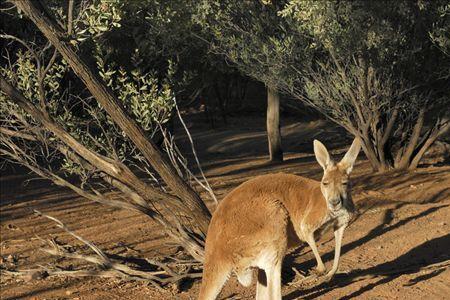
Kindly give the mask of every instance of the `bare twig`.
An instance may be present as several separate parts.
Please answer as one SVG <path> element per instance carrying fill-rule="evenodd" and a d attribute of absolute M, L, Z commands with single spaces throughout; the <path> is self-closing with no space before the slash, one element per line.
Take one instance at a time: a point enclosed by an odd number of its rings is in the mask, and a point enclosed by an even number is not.
<path fill-rule="evenodd" d="M 0 38 L 13 40 L 19 43 L 26 48 L 33 57 L 35 59 L 37 66 L 38 71 L 40 68 L 41 63 L 37 54 L 35 50 L 27 43 L 23 40 L 18 37 L 12 35 L 4 34 L 0 34 Z"/>
<path fill-rule="evenodd" d="M 191 146 L 192 152 L 195 158 L 197 165 L 198 168 L 203 179 L 205 183 L 204 186 L 202 183 L 202 187 L 204 187 L 214 201 L 217 206 L 218 202 L 218 201 L 204 173 L 198 158 L 193 141 L 192 137 L 184 121 L 178 108 L 178 106 L 175 101 L 175 108 L 177 112 L 178 117 L 188 137 Z"/>
<path fill-rule="evenodd" d="M 73 15 L 74 1 L 72 0 L 68 0 L 68 2 L 67 7 L 68 5 L 67 14 L 67 32 L 69 36 L 73 33 Z"/>

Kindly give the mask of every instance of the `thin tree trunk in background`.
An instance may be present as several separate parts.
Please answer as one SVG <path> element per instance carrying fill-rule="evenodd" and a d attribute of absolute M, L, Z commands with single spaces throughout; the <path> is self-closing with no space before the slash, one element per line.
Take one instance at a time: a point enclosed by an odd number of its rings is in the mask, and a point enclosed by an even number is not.
<path fill-rule="evenodd" d="M 411 162 L 408 168 L 409 170 L 413 170 L 417 168 L 420 161 L 425 153 L 429 148 L 437 139 L 440 136 L 446 132 L 450 127 L 450 122 L 447 120 L 444 121 L 438 120 L 435 124 L 429 131 L 426 136 L 427 136 L 426 140 L 420 145 L 420 148 L 415 155 L 411 161 Z"/>
<path fill-rule="evenodd" d="M 216 97 L 221 116 L 225 125 L 229 124 L 227 122 L 225 103 L 226 101 L 226 93 L 225 91 L 225 95 L 223 98 L 222 96 L 219 84 L 217 82 L 212 86 L 214 86 L 214 90 L 216 94 Z"/>
<path fill-rule="evenodd" d="M 271 87 L 267 87 L 267 99 L 268 103 L 267 108 L 267 129 L 268 141 L 270 157 L 270 161 L 275 162 L 283 162 L 283 153 L 281 140 L 280 123 L 280 99 L 279 94 L 277 90 Z"/>
<path fill-rule="evenodd" d="M 203 234 L 206 235 L 210 217 L 209 211 L 204 203 L 195 191 L 179 176 L 174 168 L 164 157 L 151 140 L 147 139 L 144 133 L 134 120 L 130 118 L 118 99 L 114 95 L 110 89 L 102 82 L 97 73 L 90 69 L 83 59 L 79 56 L 71 44 L 65 33 L 55 21 L 42 10 L 37 8 L 36 5 L 40 6 L 40 1 L 22 0 L 13 2 L 30 19 L 61 54 L 71 67 L 74 72 L 85 84 L 91 93 L 111 117 L 127 135 L 150 163 L 173 192 L 182 199 L 192 212 L 194 218 Z"/>
<path fill-rule="evenodd" d="M 409 142 L 407 145 L 397 166 L 398 169 L 407 169 L 409 166 L 411 162 L 414 151 L 416 148 L 419 141 L 421 135 L 421 131 L 423 127 L 424 121 L 425 112 L 425 108 L 422 108 L 419 113 L 416 123 L 411 134 L 411 137 L 409 138 Z"/>
<path fill-rule="evenodd" d="M 369 137 L 360 133 L 358 134 L 354 134 L 355 136 L 360 138 L 362 141 L 362 147 L 365 154 L 370 163 L 373 170 L 373 171 L 377 172 L 381 171 L 382 167 L 379 161 Z"/>

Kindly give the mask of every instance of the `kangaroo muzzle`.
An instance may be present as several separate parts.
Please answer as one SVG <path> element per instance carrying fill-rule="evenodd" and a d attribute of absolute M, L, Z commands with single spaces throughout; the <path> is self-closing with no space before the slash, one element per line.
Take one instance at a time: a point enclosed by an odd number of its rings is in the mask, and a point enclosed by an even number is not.
<path fill-rule="evenodd" d="M 329 201 L 331 208 L 331 209 L 336 210 L 341 208 L 343 204 L 344 200 L 344 197 L 340 196 L 335 198 L 334 198 Z"/>

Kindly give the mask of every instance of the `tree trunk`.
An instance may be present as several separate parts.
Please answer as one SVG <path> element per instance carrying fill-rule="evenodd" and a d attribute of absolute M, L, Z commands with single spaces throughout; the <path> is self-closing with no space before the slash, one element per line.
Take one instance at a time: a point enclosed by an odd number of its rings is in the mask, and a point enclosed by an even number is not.
<path fill-rule="evenodd" d="M 381 128 L 377 129 L 378 126 L 374 126 L 374 133 L 377 137 L 375 140 L 377 144 L 377 150 L 380 163 L 380 167 L 379 171 L 382 172 L 388 171 L 392 167 L 393 161 L 392 154 L 390 151 L 389 147 L 386 147 L 387 143 L 388 142 L 397 119 L 399 111 L 398 107 L 395 107 L 385 127 L 383 132 Z M 380 122 L 380 118 L 378 118 L 378 122 Z"/>
<path fill-rule="evenodd" d="M 368 131 L 362 132 L 356 129 L 350 131 L 354 136 L 359 138 L 361 140 L 362 144 L 362 149 L 370 163 L 373 170 L 373 171 L 378 172 L 380 171 L 381 167 L 380 161 L 379 161 L 375 151 L 374 146 L 370 139 Z"/>
<path fill-rule="evenodd" d="M 210 213 L 206 206 L 195 191 L 179 176 L 174 168 L 151 141 L 145 137 L 144 133 L 134 120 L 129 117 L 121 103 L 113 93 L 103 82 L 95 72 L 89 68 L 85 61 L 76 52 L 67 36 L 60 26 L 49 16 L 41 9 L 37 9 L 36 5 L 40 5 L 40 1 L 23 0 L 13 1 L 19 9 L 29 18 L 30 18 L 44 35 L 61 54 L 71 67 L 75 73 L 85 84 L 91 93 L 116 123 L 127 135 L 133 142 L 171 190 L 185 202 L 199 226 L 201 232 L 205 237 L 210 219 Z"/>
<path fill-rule="evenodd" d="M 425 108 L 422 108 L 419 113 L 417 120 L 410 137 L 409 142 L 406 147 L 402 153 L 402 156 L 397 166 L 398 169 L 404 170 L 408 168 L 411 162 L 414 151 L 416 148 L 421 135 L 421 131 L 423 127 L 424 121 L 425 112 Z"/>
<path fill-rule="evenodd" d="M 425 141 L 423 143 L 411 161 L 411 162 L 408 168 L 409 170 L 413 170 L 416 169 L 420 161 L 425 153 L 432 144 L 436 141 L 438 137 L 446 132 L 450 127 L 450 123 L 447 119 L 446 121 L 437 120 L 435 125 L 430 130 Z"/>
<path fill-rule="evenodd" d="M 110 199 L 106 200 L 73 185 L 51 172 L 46 172 L 42 169 L 31 164 L 23 164 L 40 176 L 52 180 L 55 184 L 69 188 L 79 195 L 93 201 L 116 207 L 138 211 L 148 216 L 163 226 L 167 234 L 186 249 L 195 259 L 202 262 L 204 249 L 202 242 L 190 235 L 183 227 L 182 221 L 179 217 L 172 218 L 170 222 L 155 206 L 155 204 L 166 207 L 181 215 L 191 215 L 189 208 L 176 196 L 160 191 L 145 183 L 139 178 L 125 165 L 120 162 L 101 155 L 86 148 L 74 138 L 60 125 L 52 120 L 49 115 L 42 112 L 0 75 L 0 90 L 6 94 L 12 101 L 25 111 L 47 131 L 55 135 L 63 143 L 53 148 L 72 160 L 76 161 L 86 169 L 91 170 L 101 171 L 101 177 L 109 184 L 121 191 L 130 202 L 123 202 Z M 0 127 L 2 134 L 16 136 L 33 141 L 39 141 L 30 133 L 37 134 L 33 129 L 29 133 L 18 132 Z M 14 159 L 20 161 L 20 155 Z M 189 226 L 188 231 L 194 226 Z"/>
<path fill-rule="evenodd" d="M 267 99 L 268 103 L 267 108 L 267 130 L 269 149 L 270 157 L 270 161 L 275 162 L 283 162 L 283 154 L 281 141 L 280 122 L 280 100 L 278 92 L 275 88 L 267 87 Z"/>
<path fill-rule="evenodd" d="M 224 124 L 227 125 L 226 106 L 225 102 L 226 102 L 227 93 L 225 91 L 225 95 L 223 98 L 222 96 L 219 84 L 217 82 L 212 86 L 214 86 L 214 90 L 216 94 L 216 97 L 219 110 L 223 120 Z"/>

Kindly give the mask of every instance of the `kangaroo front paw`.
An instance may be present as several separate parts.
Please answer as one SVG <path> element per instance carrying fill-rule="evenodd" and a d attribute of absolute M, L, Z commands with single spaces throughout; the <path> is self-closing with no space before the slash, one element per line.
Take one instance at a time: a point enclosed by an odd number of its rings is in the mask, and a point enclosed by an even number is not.
<path fill-rule="evenodd" d="M 324 277 L 323 275 L 323 280 L 324 282 L 328 282 L 332 280 L 334 275 L 334 274 L 327 273 Z"/>
<path fill-rule="evenodd" d="M 339 274 L 344 273 L 346 272 L 340 272 L 336 270 L 338 269 L 333 269 L 329 271 L 324 277 L 325 280 L 327 281 L 331 281 L 335 275 L 335 274 Z"/>
<path fill-rule="evenodd" d="M 327 271 L 325 266 L 323 265 L 319 266 L 318 266 L 313 270 L 313 274 L 314 273 L 317 275 L 322 275 L 326 273 L 326 271 Z"/>

